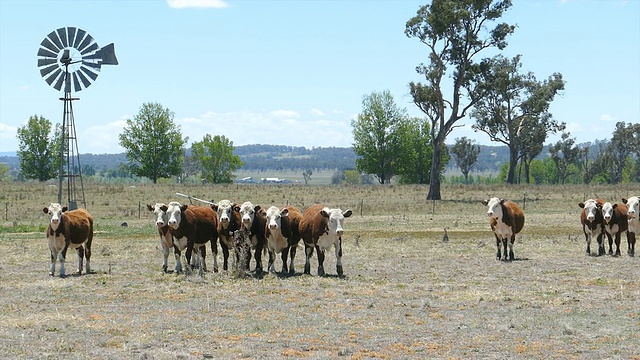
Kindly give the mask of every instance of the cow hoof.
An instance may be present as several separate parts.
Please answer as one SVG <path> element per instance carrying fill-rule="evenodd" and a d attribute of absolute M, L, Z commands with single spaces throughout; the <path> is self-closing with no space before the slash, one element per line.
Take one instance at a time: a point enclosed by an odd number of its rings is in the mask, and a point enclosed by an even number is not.
<path fill-rule="evenodd" d="M 343 267 L 341 266 L 337 266 L 337 272 L 338 276 L 343 276 Z"/>
<path fill-rule="evenodd" d="M 53 278 L 54 274 L 55 273 L 50 272 L 49 275 L 50 276 L 52 276 Z M 631 254 L 630 256 L 632 256 Z"/>
<path fill-rule="evenodd" d="M 325 275 L 325 271 L 324 271 L 323 267 L 319 267 L 318 270 L 318 276 L 323 276 Z"/>

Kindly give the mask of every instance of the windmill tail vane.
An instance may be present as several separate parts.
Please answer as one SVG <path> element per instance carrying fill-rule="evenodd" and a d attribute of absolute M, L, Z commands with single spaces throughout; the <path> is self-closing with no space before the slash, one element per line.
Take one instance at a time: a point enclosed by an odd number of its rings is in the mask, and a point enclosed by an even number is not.
<path fill-rule="evenodd" d="M 80 91 L 91 85 L 97 78 L 102 65 L 118 65 L 114 44 L 111 43 L 101 48 L 85 30 L 74 27 L 66 27 L 50 32 L 41 43 L 38 52 L 38 67 L 44 80 L 56 90 L 60 90 L 64 87 L 64 92 Z"/>

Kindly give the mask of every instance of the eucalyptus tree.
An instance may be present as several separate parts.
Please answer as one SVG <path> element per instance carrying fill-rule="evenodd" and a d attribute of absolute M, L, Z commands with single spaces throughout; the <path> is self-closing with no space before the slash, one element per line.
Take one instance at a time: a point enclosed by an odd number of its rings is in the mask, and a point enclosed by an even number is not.
<path fill-rule="evenodd" d="M 182 137 L 179 126 L 174 123 L 174 113 L 167 108 L 163 108 L 159 103 L 144 103 L 135 117 L 126 121 L 126 126 L 123 133 L 119 134 L 119 143 L 125 150 L 126 156 L 129 162 L 128 167 L 133 174 L 151 179 L 155 184 L 159 178 L 167 178 L 173 176 L 180 176 L 182 169 L 184 146 L 188 139 Z"/>
<path fill-rule="evenodd" d="M 475 141 L 468 139 L 466 136 L 461 138 L 457 138 L 455 144 L 452 146 L 451 151 L 458 167 L 459 167 L 465 178 L 465 184 L 468 184 L 468 175 L 470 171 L 477 161 L 480 151 L 480 147 L 473 142 Z"/>
<path fill-rule="evenodd" d="M 581 150 L 575 143 L 575 138 L 570 138 L 570 133 L 563 133 L 560 140 L 551 146 L 549 148 L 550 156 L 556 167 L 558 177 L 557 181 L 564 185 L 566 180 L 572 173 L 570 170 L 572 165 L 576 165 L 579 161 Z"/>
<path fill-rule="evenodd" d="M 617 122 L 609 146 L 609 151 L 613 163 L 610 169 L 611 183 L 619 183 L 622 181 L 623 169 L 629 156 L 635 155 L 636 157 L 640 157 L 640 123 L 632 124 L 634 123 Z"/>
<path fill-rule="evenodd" d="M 354 140 L 353 148 L 358 158 L 356 158 L 356 169 L 360 172 L 374 174 L 377 178 L 380 184 L 388 184 L 393 176 L 398 174 L 401 168 L 401 158 L 404 152 L 403 136 L 405 132 L 408 119 L 406 109 L 398 107 L 391 93 L 388 91 L 376 92 L 363 96 L 362 105 L 362 111 L 351 123 Z"/>
<path fill-rule="evenodd" d="M 564 81 L 561 74 L 555 73 L 544 81 L 537 81 L 532 71 L 525 74 L 520 73 L 521 64 L 519 55 L 511 59 L 497 56 L 487 61 L 487 67 L 483 73 L 486 89 L 485 96 L 476 103 L 470 115 L 477 120 L 473 126 L 474 130 L 486 133 L 492 141 L 504 143 L 509 149 L 509 167 L 506 182 L 510 184 L 515 183 L 516 169 L 519 158 L 526 155 L 529 162 L 536 154 L 532 157 L 534 150 L 542 150 L 531 143 L 544 143 L 548 134 L 564 130 L 566 124 L 557 122 L 548 111 L 551 102 L 558 93 L 564 89 Z"/>
<path fill-rule="evenodd" d="M 431 3 L 420 7 L 416 15 L 407 21 L 405 31 L 408 37 L 417 39 L 428 48 L 427 63 L 418 64 L 416 71 L 424 77 L 424 83 L 414 82 L 409 83 L 410 92 L 414 103 L 426 115 L 430 122 L 430 137 L 433 150 L 427 199 L 437 200 L 441 199 L 441 174 L 443 154 L 447 150 L 445 140 L 455 127 L 457 122 L 466 116 L 467 111 L 483 96 L 483 89 L 479 76 L 481 69 L 480 63 L 475 60 L 483 50 L 490 48 L 504 49 L 507 45 L 506 37 L 515 31 L 515 25 L 500 23 L 489 29 L 490 24 L 500 18 L 511 6 L 511 0 L 494 1 L 490 0 L 433 0 Z M 444 95 L 445 90 L 450 91 L 449 96 Z"/>
<path fill-rule="evenodd" d="M 45 181 L 57 177 L 59 172 L 61 157 L 61 130 L 59 125 L 54 126 L 51 121 L 41 116 L 35 115 L 29 118 L 27 124 L 17 129 L 18 149 L 17 154 L 20 164 L 20 175 L 26 179 L 35 179 L 39 181 Z"/>
<path fill-rule="evenodd" d="M 205 134 L 201 142 L 194 142 L 192 145 L 192 155 L 199 164 L 202 171 L 202 177 L 211 183 L 217 184 L 233 182 L 233 172 L 242 167 L 242 162 L 239 156 L 233 154 L 234 147 L 232 142 L 223 135 L 216 135 L 212 137 L 210 134 Z"/>

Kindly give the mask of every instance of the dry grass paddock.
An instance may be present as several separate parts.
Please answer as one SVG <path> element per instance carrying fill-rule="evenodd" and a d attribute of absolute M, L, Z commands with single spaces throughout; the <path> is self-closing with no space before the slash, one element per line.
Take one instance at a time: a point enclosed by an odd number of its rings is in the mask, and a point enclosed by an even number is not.
<path fill-rule="evenodd" d="M 40 184 L 3 184 L 0 205 L 5 204 L 0 237 L 3 253 L 0 265 L 0 352 L 4 358 L 27 359 L 299 359 L 640 359 L 640 259 L 627 256 L 627 242 L 623 235 L 621 256 L 586 256 L 577 203 L 593 196 L 613 201 L 640 193 L 639 185 L 566 187 L 444 186 L 443 201 L 425 201 L 426 186 L 367 186 L 363 187 L 231 185 L 227 186 L 115 185 L 86 185 L 87 207 L 96 220 L 91 274 L 61 278 L 48 276 L 49 252 L 43 233 L 48 219 L 41 209 L 56 198 L 57 188 Z M 304 250 L 297 251 L 295 276 L 266 275 L 263 279 L 226 272 L 195 275 L 161 274 L 161 252 L 151 214 L 141 207 L 148 203 L 189 200 L 175 196 L 176 191 L 205 199 L 250 200 L 263 206 L 293 204 L 302 208 L 316 202 L 355 211 L 345 222 L 344 249 L 344 278 L 335 277 L 335 256 L 328 252 L 325 267 L 329 276 L 316 277 L 317 262 L 312 262 L 312 276 L 301 275 L 304 263 Z M 526 224 L 514 248 L 516 262 L 495 261 L 496 245 L 480 200 L 492 196 L 508 197 L 525 208 Z M 72 274 L 78 261 L 75 252 L 68 252 L 67 272 Z M 443 228 L 448 228 L 449 242 L 443 242 Z"/>

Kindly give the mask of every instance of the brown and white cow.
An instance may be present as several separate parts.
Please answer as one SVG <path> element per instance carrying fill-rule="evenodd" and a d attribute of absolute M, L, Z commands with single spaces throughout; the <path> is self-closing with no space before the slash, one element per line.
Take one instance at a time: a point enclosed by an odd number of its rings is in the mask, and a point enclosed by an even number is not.
<path fill-rule="evenodd" d="M 186 246 L 186 258 L 188 263 L 191 263 L 191 257 L 195 248 L 197 257 L 199 257 L 200 271 L 206 271 L 206 264 L 205 260 L 206 254 L 206 243 L 211 241 L 211 248 L 214 260 L 214 272 L 218 272 L 217 255 L 217 241 L 218 237 L 217 228 L 217 215 L 209 206 L 198 206 L 182 205 L 178 202 L 170 202 L 165 209 L 171 233 L 174 238 L 174 244 L 179 257 L 182 249 Z"/>
<path fill-rule="evenodd" d="M 343 227 L 344 219 L 350 217 L 353 212 L 349 209 L 343 211 L 338 208 L 332 209 L 320 204 L 315 204 L 306 209 L 300 223 L 300 232 L 304 242 L 306 259 L 304 271 L 305 274 L 310 274 L 310 259 L 315 248 L 317 252 L 318 262 L 318 275 L 321 276 L 325 275 L 323 263 L 325 256 L 325 250 L 331 249 L 332 245 L 335 249 L 336 261 L 336 271 L 339 276 L 343 276 L 342 253 L 342 236 L 344 231 Z"/>
<path fill-rule="evenodd" d="M 255 205 L 250 202 L 244 202 L 239 208 L 239 212 L 241 216 L 243 233 L 248 237 L 249 248 L 254 250 L 254 255 L 256 263 L 256 275 L 261 276 L 263 272 L 262 261 L 262 253 L 266 243 L 266 225 L 267 221 L 266 212 L 260 205 Z M 244 266 L 248 271 L 251 258 L 251 251 L 247 250 L 245 259 L 244 260 Z"/>
<path fill-rule="evenodd" d="M 168 257 L 171 249 L 174 249 L 175 261 L 176 261 L 175 272 L 178 273 L 182 271 L 180 256 L 180 251 L 183 250 L 186 245 L 186 239 L 182 248 L 182 249 L 177 249 L 173 242 L 173 238 L 168 225 L 168 218 L 166 212 L 167 205 L 163 203 L 157 203 L 154 205 L 147 205 L 148 210 L 154 213 L 154 218 L 157 228 L 163 253 L 163 263 L 162 270 L 165 274 L 168 270 Z"/>
<path fill-rule="evenodd" d="M 282 265 L 282 274 L 295 274 L 294 261 L 298 244 L 301 238 L 299 228 L 302 214 L 295 206 L 289 205 L 280 209 L 272 205 L 266 212 L 266 234 L 267 238 L 266 240 L 269 256 L 268 271 L 275 274 L 275 265 L 274 267 L 275 254 L 281 253 Z M 289 265 L 287 268 L 287 259 L 288 255 L 290 259 Z"/>
<path fill-rule="evenodd" d="M 91 246 L 93 238 L 93 218 L 86 209 L 81 209 L 68 211 L 68 208 L 57 203 L 52 203 L 47 207 L 43 207 L 43 212 L 50 215 L 50 221 L 46 231 L 46 236 L 51 254 L 51 258 L 49 275 L 54 276 L 56 259 L 60 263 L 59 270 L 59 277 L 65 277 L 65 261 L 68 248 L 76 249 L 78 256 L 78 275 L 82 274 L 83 264 L 83 259 L 86 259 L 85 266 L 87 274 L 91 272 L 90 262 L 91 252 Z"/>
<path fill-rule="evenodd" d="M 602 207 L 603 223 L 603 227 L 609 243 L 609 254 L 613 256 L 612 245 L 613 240 L 615 239 L 616 249 L 615 256 L 620 256 L 620 239 L 623 232 L 628 234 L 627 229 L 628 231 L 627 206 L 623 203 L 617 204 L 612 204 L 609 202 L 605 202 Z"/>
<path fill-rule="evenodd" d="M 591 253 L 590 246 L 593 237 L 596 237 L 598 245 L 598 255 L 604 255 L 605 251 L 602 237 L 604 233 L 603 224 L 603 218 L 601 210 L 604 201 L 600 199 L 589 199 L 584 202 L 579 203 L 578 206 L 582 208 L 581 217 L 581 222 L 587 245 L 586 250 L 587 255 Z"/>
<path fill-rule="evenodd" d="M 239 211 L 239 207 L 235 206 L 234 203 L 229 200 L 222 200 L 217 203 L 211 204 L 211 208 L 217 213 L 218 225 L 217 230 L 223 254 L 223 270 L 228 270 L 229 249 L 235 249 L 236 238 L 241 227 L 241 217 Z M 236 264 L 238 264 L 240 252 L 238 248 L 235 252 L 236 256 Z"/>
<path fill-rule="evenodd" d="M 496 258 L 499 260 L 507 260 L 511 261 L 515 259 L 513 249 L 516 235 L 521 231 L 524 225 L 525 219 L 524 213 L 514 202 L 496 197 L 483 200 L 482 204 L 488 207 L 487 215 L 489 218 L 491 229 L 494 233 L 496 239 L 497 251 Z M 503 249 L 501 257 L 501 243 Z M 507 254 L 507 246 L 510 248 Z"/>
<path fill-rule="evenodd" d="M 627 199 L 623 198 L 622 201 L 626 205 L 628 209 L 627 213 L 628 225 L 627 237 L 628 245 L 628 256 L 634 256 L 635 252 L 635 248 L 636 238 L 640 233 L 640 197 L 634 196 Z"/>

